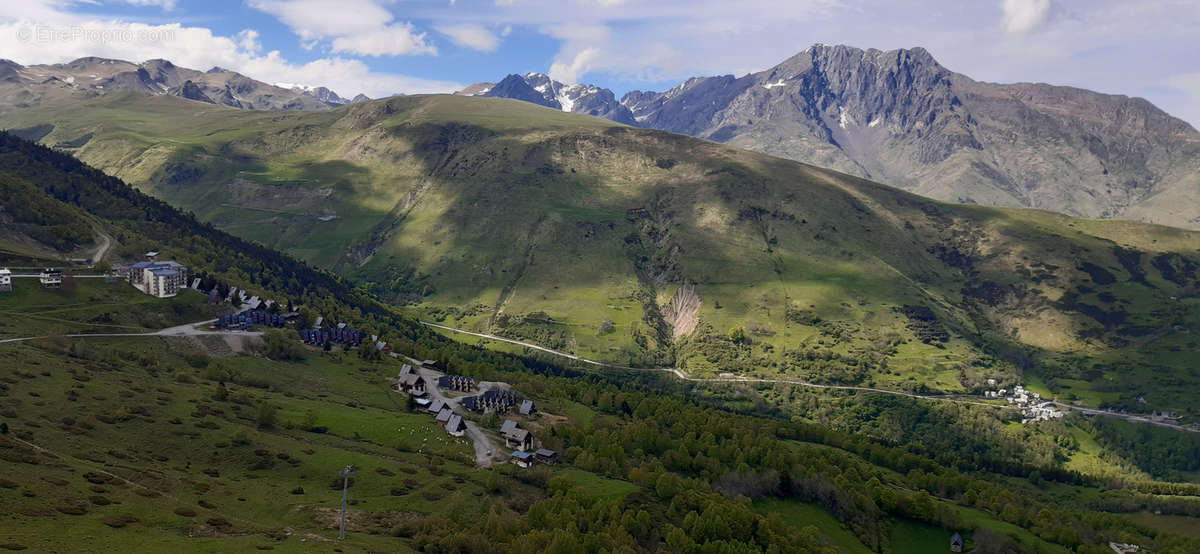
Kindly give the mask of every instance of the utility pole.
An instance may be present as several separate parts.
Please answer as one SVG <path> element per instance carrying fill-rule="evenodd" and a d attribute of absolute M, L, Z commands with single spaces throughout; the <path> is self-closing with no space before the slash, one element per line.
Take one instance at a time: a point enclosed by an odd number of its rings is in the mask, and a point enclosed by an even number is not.
<path fill-rule="evenodd" d="M 346 466 L 342 472 L 344 478 L 343 497 L 341 508 L 341 519 L 339 535 L 339 541 L 344 539 L 347 505 L 348 483 L 349 476 L 356 471 L 353 466 Z"/>

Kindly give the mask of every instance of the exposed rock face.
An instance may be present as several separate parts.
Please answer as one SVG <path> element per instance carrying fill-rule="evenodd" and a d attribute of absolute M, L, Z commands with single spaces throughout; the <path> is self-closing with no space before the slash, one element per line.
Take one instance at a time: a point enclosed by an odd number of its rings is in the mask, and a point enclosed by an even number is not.
<path fill-rule="evenodd" d="M 201 88 L 193 82 L 189 80 L 183 83 L 180 87 L 172 90 L 172 94 L 189 99 L 209 103 L 215 103 L 212 99 L 205 95 Z"/>
<path fill-rule="evenodd" d="M 884 51 L 817 45 L 766 71 L 737 78 L 730 76 L 693 79 L 665 93 L 633 92 L 621 100 L 633 111 L 639 125 L 689 134 L 787 158 L 818 164 L 901 187 L 940 200 L 991 205 L 1036 207 L 1084 217 L 1124 217 L 1184 227 L 1200 227 L 1200 135 L 1187 124 L 1163 112 L 1144 100 L 1040 84 L 985 84 L 945 69 L 922 48 Z"/>
<path fill-rule="evenodd" d="M 117 91 L 132 91 L 149 95 L 170 94 L 202 102 L 220 104 L 241 109 L 282 110 L 303 110 L 326 109 L 351 102 L 324 87 L 277 86 L 261 82 L 219 67 L 214 67 L 204 72 L 177 66 L 166 60 L 156 59 L 137 64 L 119 60 L 87 57 L 62 64 L 23 66 L 7 60 L 0 60 L 0 105 L 48 101 L 92 96 Z"/>
<path fill-rule="evenodd" d="M 693 78 L 666 92 L 631 91 L 619 102 L 633 117 L 605 102 L 609 91 L 587 86 L 596 105 L 582 99 L 567 107 L 544 75 L 532 74 L 505 79 L 524 96 L 511 94 L 502 81 L 482 94 L 509 97 L 646 127 L 686 134 L 830 168 L 882 182 L 943 201 L 1040 208 L 1082 217 L 1125 218 L 1200 229 L 1200 133 L 1141 99 L 1040 84 L 995 84 L 978 82 L 942 67 L 924 48 L 885 51 L 816 45 L 765 71 L 738 77 L 731 75 Z"/>
<path fill-rule="evenodd" d="M 498 83 L 476 83 L 456 93 L 462 95 L 517 99 L 568 112 L 585 114 L 604 118 L 631 125 L 635 124 L 632 112 L 617 100 L 611 90 L 594 86 L 577 84 L 569 85 L 550 79 L 547 75 L 539 73 L 529 73 L 525 75 L 511 74 Z"/>

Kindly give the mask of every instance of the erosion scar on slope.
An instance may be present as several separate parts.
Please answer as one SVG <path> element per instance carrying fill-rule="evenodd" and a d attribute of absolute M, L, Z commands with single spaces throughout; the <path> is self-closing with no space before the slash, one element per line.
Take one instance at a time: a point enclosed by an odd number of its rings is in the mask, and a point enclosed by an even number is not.
<path fill-rule="evenodd" d="M 698 324 L 698 315 L 701 304 L 701 300 L 693 284 L 684 284 L 678 288 L 663 313 L 664 320 L 672 326 L 672 333 L 674 340 L 692 333 Z"/>

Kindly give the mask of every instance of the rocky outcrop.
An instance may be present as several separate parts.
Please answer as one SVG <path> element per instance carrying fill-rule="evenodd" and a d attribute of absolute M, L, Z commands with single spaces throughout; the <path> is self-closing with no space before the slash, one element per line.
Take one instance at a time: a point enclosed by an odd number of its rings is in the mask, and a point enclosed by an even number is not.
<path fill-rule="evenodd" d="M 923 48 L 886 51 L 816 45 L 768 70 L 740 77 L 724 76 L 691 79 L 664 93 L 633 91 L 622 99 L 641 126 L 683 133 L 830 168 L 897 186 L 929 197 L 954 202 L 1041 208 L 1084 217 L 1123 217 L 1184 227 L 1200 227 L 1200 197 L 1182 192 L 1200 180 L 1200 133 L 1144 100 L 1040 84 L 995 84 L 978 82 L 944 68 Z"/>

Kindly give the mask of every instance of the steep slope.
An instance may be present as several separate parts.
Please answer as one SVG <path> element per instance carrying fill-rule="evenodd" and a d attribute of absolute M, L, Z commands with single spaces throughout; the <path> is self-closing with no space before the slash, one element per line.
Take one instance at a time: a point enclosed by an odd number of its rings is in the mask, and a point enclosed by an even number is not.
<path fill-rule="evenodd" d="M 591 85 L 574 84 L 568 85 L 550 79 L 547 75 L 539 73 L 529 73 L 525 75 L 511 74 L 498 83 L 476 83 L 456 93 L 457 95 L 516 99 L 568 112 L 595 116 L 634 126 L 635 121 L 630 110 L 617 100 L 611 90 Z"/>
<path fill-rule="evenodd" d="M 817 45 L 766 71 L 735 78 L 731 76 L 693 79 L 666 93 L 634 92 L 623 99 L 642 126 L 681 132 L 792 159 L 814 163 L 890 184 L 936 199 L 992 205 L 1036 207 L 1084 217 L 1122 217 L 1186 227 L 1200 227 L 1200 201 L 1164 210 L 1158 197 L 1177 198 L 1194 194 L 1196 176 L 1200 174 L 1200 133 L 1143 100 L 1051 85 L 982 83 L 945 69 L 922 48 L 888 51 Z"/>
<path fill-rule="evenodd" d="M 1082 221 L 1037 211 L 946 205 L 843 174 L 660 131 L 634 129 L 511 100 L 449 96 L 402 97 L 319 112 L 281 114 L 241 111 L 162 96 L 102 97 L 56 114 L 43 141 L 51 144 L 92 133 L 77 155 L 235 234 L 262 241 L 364 283 L 377 294 L 451 325 L 534 340 L 547 346 L 623 363 L 676 364 L 690 371 L 784 373 L 820 381 L 867 383 L 914 389 L 977 390 L 988 377 L 1013 383 L 1023 367 L 1036 367 L 1056 388 L 1062 378 L 1092 403 L 1189 410 L 1184 384 L 1200 381 L 1185 355 L 1198 319 L 1195 277 L 1200 234 L 1127 222 Z M 677 289 L 691 284 L 699 302 L 685 294 L 671 307 Z M 676 334 L 673 323 L 695 331 Z"/>
<path fill-rule="evenodd" d="M 605 99 L 610 91 L 589 86 L 587 98 L 599 100 L 595 107 L 557 102 L 554 92 L 564 88 L 540 74 L 512 75 L 500 84 L 479 83 L 463 93 L 523 100 L 629 124 L 691 135 L 829 168 L 896 186 L 934 199 L 963 203 L 1041 208 L 1080 217 L 1121 218 L 1200 229 L 1200 133 L 1141 99 L 1041 84 L 996 84 L 979 82 L 944 68 L 923 48 L 884 51 L 818 44 L 769 69 L 740 77 L 730 75 L 693 78 L 666 92 L 632 91 L 619 100 L 620 109 Z"/>
<path fill-rule="evenodd" d="M 8 60 L 0 60 L 0 112 L 40 105 L 55 106 L 114 92 L 130 91 L 149 95 L 168 94 L 208 103 L 216 103 L 241 109 L 268 110 L 317 110 L 350 103 L 325 87 L 303 87 L 296 85 L 270 85 L 218 67 L 203 71 L 179 67 L 166 60 L 156 59 L 137 64 L 126 61 L 89 57 L 62 64 L 22 66 Z"/>

